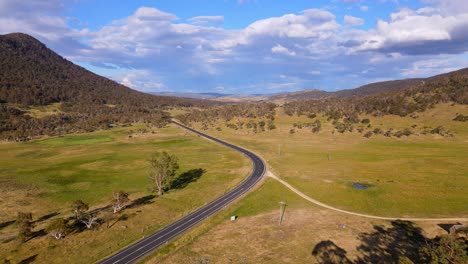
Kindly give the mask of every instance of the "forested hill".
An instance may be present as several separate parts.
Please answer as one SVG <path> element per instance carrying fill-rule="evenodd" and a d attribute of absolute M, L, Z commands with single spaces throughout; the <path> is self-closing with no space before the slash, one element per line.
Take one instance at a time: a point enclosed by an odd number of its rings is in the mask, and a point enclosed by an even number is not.
<path fill-rule="evenodd" d="M 167 115 L 161 109 L 166 106 L 194 106 L 201 107 L 215 104 L 209 101 L 150 95 L 136 91 L 103 77 L 97 75 L 65 59 L 31 36 L 19 32 L 0 36 L 0 139 L 15 140 L 24 140 L 40 135 L 54 135 L 62 133 L 84 132 L 107 127 L 113 123 L 128 124 L 134 122 L 146 122 L 161 125 L 167 120 Z M 44 109 L 52 105 L 55 109 L 56 114 L 32 115 L 30 109 L 40 108 Z"/>
<path fill-rule="evenodd" d="M 190 100 L 172 97 L 150 95 L 133 90 L 106 78 L 97 75 L 65 59 L 48 48 L 43 44 L 31 36 L 19 32 L 0 36 L 0 101 L 5 102 L 26 105 L 45 105 L 57 102 L 68 102 L 92 104 L 118 104 L 138 106 L 153 107 L 168 105 L 199 105 L 208 103 L 198 100 Z"/>

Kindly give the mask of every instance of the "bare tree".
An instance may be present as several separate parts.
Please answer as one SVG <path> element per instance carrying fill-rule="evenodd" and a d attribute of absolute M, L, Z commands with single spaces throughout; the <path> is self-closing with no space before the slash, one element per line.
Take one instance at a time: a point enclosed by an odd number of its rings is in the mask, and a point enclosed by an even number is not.
<path fill-rule="evenodd" d="M 46 231 L 52 236 L 56 239 L 59 240 L 65 237 L 65 236 L 67 229 L 66 223 L 64 219 L 62 218 L 59 218 L 52 220 L 50 224 L 47 226 Z"/>
<path fill-rule="evenodd" d="M 117 192 L 113 192 L 112 203 L 113 212 L 114 214 L 116 213 L 125 207 L 126 204 L 129 200 L 129 194 L 123 191 L 115 191 Z"/>
<path fill-rule="evenodd" d="M 81 200 L 75 200 L 72 204 L 72 210 L 71 210 L 75 215 L 76 219 L 79 220 L 83 217 L 84 214 L 89 208 L 88 204 L 85 203 Z"/>
<path fill-rule="evenodd" d="M 98 222 L 97 222 L 99 219 L 96 214 L 89 214 L 87 215 L 82 217 L 80 221 L 89 229 L 91 229 L 93 226 L 98 224 Z"/>
<path fill-rule="evenodd" d="M 152 154 L 149 160 L 151 168 L 150 166 L 149 176 L 148 176 L 152 183 L 153 191 L 157 191 L 158 195 L 163 195 L 165 189 L 169 188 L 171 184 L 175 178 L 175 171 L 179 168 L 177 156 L 171 155 L 164 151 L 162 152 L 156 152 Z"/>

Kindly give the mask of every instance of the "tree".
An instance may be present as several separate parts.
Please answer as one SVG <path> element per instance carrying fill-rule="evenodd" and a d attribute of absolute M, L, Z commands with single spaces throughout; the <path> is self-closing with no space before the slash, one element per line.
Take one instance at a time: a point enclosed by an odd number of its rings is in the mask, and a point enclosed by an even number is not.
<path fill-rule="evenodd" d="M 126 203 L 130 200 L 129 198 L 129 194 L 123 191 L 115 191 L 117 192 L 113 192 L 112 201 L 112 206 L 114 215 L 116 213 L 124 208 Z"/>
<path fill-rule="evenodd" d="M 98 222 L 96 222 L 100 219 L 97 216 L 97 214 L 88 214 L 85 216 L 81 218 L 83 219 L 79 220 L 89 229 L 93 227 L 93 226 L 98 224 Z"/>
<path fill-rule="evenodd" d="M 67 228 L 65 220 L 62 218 L 58 218 L 53 220 L 52 220 L 48 226 L 46 227 L 46 231 L 52 236 L 56 239 L 59 240 L 63 238 L 64 238 L 65 234 L 66 234 Z"/>
<path fill-rule="evenodd" d="M 149 162 L 150 162 L 150 167 L 149 176 L 148 176 L 152 183 L 153 191 L 157 191 L 158 195 L 163 195 L 164 191 L 170 187 L 172 183 L 175 179 L 175 171 L 179 168 L 177 156 L 171 155 L 164 151 L 162 152 L 157 152 L 151 155 Z"/>
<path fill-rule="evenodd" d="M 72 204 L 72 210 L 71 210 L 75 215 L 76 219 L 79 220 L 83 217 L 83 215 L 89 208 L 88 204 L 85 203 L 81 200 L 75 200 Z"/>
<path fill-rule="evenodd" d="M 20 241 L 25 242 L 28 237 L 32 234 L 33 225 L 32 220 L 32 215 L 33 214 L 29 213 L 18 212 L 15 224 L 18 228 L 18 235 L 17 237 Z"/>
<path fill-rule="evenodd" d="M 112 225 L 111 223 L 115 221 L 116 217 L 112 212 L 107 212 L 102 216 L 102 220 L 106 223 L 106 228 L 110 228 Z"/>
<path fill-rule="evenodd" d="M 448 235 L 444 235 L 431 241 L 424 247 L 420 249 L 420 253 L 423 257 L 425 262 L 428 263 L 468 263 L 468 242 L 465 238 Z"/>

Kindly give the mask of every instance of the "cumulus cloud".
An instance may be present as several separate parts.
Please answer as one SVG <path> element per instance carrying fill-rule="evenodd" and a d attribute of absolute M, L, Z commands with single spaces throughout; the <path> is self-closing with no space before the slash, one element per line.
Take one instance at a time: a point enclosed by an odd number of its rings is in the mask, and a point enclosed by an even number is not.
<path fill-rule="evenodd" d="M 364 20 L 360 18 L 348 15 L 345 15 L 344 18 L 344 22 L 346 25 L 353 26 L 357 26 L 362 25 L 364 24 Z"/>
<path fill-rule="evenodd" d="M 274 53 L 286 55 L 293 56 L 297 55 L 296 54 L 294 51 L 290 51 L 289 49 L 278 44 L 270 49 Z"/>
<path fill-rule="evenodd" d="M 419 54 L 461 53 L 468 51 L 468 34 L 466 34 L 466 28 L 468 28 L 468 14 L 464 14 L 449 16 L 442 15 L 432 8 L 426 8 L 418 10 L 403 9 L 396 13 L 391 13 L 391 21 L 378 20 L 376 30 L 371 30 L 365 34 L 360 36 L 362 40 L 354 40 L 361 44 L 354 48 L 355 51 L 368 51 L 372 50 L 376 51 L 389 52 L 397 51 L 402 53 L 414 55 Z"/>
<path fill-rule="evenodd" d="M 427 6 L 417 10 L 403 9 L 393 13 L 388 20 L 379 20 L 374 28 L 366 30 L 353 27 L 364 23 L 363 19 L 348 15 L 344 17 L 342 24 L 338 23 L 331 10 L 313 9 L 254 21 L 244 28 L 233 30 L 219 27 L 225 19 L 221 16 L 203 16 L 193 17 L 184 22 L 175 15 L 152 7 L 139 7 L 133 14 L 111 22 L 97 30 L 73 29 L 68 26 L 68 19 L 63 15 L 64 9 L 59 0 L 35 1 L 25 4 L 20 1 L 0 1 L 0 33 L 20 31 L 32 34 L 69 59 L 100 69 L 113 79 L 133 88 L 145 91 L 205 89 L 215 91 L 222 87 L 227 91 L 259 93 L 266 89 L 293 89 L 318 88 L 332 90 L 339 88 L 352 88 L 373 80 L 418 76 L 466 66 L 466 57 L 457 60 L 457 54 L 466 54 L 468 47 L 468 12 L 463 12 L 462 1 L 451 0 L 447 1 L 426 0 Z M 362 7 L 363 1 L 344 0 Z"/>

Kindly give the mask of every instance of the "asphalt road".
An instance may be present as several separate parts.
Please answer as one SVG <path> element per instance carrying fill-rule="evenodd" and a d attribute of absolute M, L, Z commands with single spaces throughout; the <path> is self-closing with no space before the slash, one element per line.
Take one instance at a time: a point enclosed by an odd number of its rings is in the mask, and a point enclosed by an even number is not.
<path fill-rule="evenodd" d="M 249 157 L 253 164 L 253 170 L 249 176 L 239 185 L 230 191 L 191 213 L 170 224 L 147 237 L 136 242 L 116 253 L 98 262 L 99 264 L 124 263 L 133 263 L 172 239 L 186 231 L 200 222 L 206 219 L 232 202 L 252 188 L 262 178 L 265 173 L 266 169 L 265 165 L 261 159 L 255 154 L 247 150 L 215 138 L 173 121 L 172 123 L 199 135 L 240 152 Z"/>

